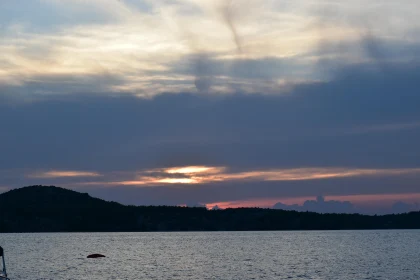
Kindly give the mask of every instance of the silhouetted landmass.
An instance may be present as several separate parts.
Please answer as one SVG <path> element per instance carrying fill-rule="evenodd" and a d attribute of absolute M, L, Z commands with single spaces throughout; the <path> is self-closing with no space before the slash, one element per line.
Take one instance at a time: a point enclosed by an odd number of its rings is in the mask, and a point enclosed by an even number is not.
<path fill-rule="evenodd" d="M 319 214 L 315 213 L 253 208 L 218 210 L 211 211 L 203 208 L 169 207 L 165 206 L 153 207 L 147 207 L 125 206 L 115 202 L 109 202 L 99 199 L 90 197 L 89 195 L 61 188 L 50 186 L 32 186 L 6 192 L 0 195 L 0 232 L 93 232 L 110 231 L 114 232 L 123 231 L 238 231 L 281 230 L 334 230 L 357 229 L 420 229 L 420 212 L 413 212 L 405 214 L 378 216 L 369 216 L 357 214 Z"/>

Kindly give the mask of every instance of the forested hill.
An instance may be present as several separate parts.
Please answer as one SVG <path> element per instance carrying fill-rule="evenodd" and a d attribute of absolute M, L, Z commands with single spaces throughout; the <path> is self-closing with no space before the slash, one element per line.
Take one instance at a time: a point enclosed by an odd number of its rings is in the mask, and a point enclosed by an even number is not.
<path fill-rule="evenodd" d="M 420 212 L 414 212 L 406 214 L 379 216 L 367 216 L 355 214 L 323 214 L 277 210 L 250 208 L 219 210 L 208 210 L 204 208 L 164 207 L 143 207 L 127 206 L 90 197 L 90 195 L 52 186 L 32 186 L 9 191 L 0 195 L 0 232 L 51 232 L 124 231 L 221 231 L 282 230 L 328 230 L 351 229 L 420 229 Z"/>

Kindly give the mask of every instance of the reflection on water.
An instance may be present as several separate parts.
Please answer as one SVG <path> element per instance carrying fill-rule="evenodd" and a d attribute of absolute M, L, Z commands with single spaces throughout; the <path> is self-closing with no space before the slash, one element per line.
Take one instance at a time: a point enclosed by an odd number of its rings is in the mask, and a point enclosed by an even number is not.
<path fill-rule="evenodd" d="M 9 275 L 13 280 L 24 279 L 155 279 L 163 280 L 168 279 L 225 279 L 352 279 L 420 279 L 420 249 L 420 231 L 343 231 L 339 232 L 237 232 L 197 233 L 95 233 L 11 234 L 0 234 L 0 244 L 5 248 L 6 258 Z M 93 253 L 101 253 L 108 257 L 99 259 L 87 259 L 86 256 Z"/>

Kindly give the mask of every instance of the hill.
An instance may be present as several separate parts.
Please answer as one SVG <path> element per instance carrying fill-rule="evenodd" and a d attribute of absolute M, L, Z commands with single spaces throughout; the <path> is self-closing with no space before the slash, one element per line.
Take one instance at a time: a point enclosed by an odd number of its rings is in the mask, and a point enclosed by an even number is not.
<path fill-rule="evenodd" d="M 202 208 L 170 207 L 163 206 L 157 207 L 145 207 L 125 206 L 118 203 L 105 201 L 86 194 L 52 186 L 32 186 L 9 191 L 0 195 L 0 232 L 74 232 L 105 231 L 175 231 L 258 230 L 329 230 L 352 229 L 420 229 L 420 212 L 415 212 L 404 214 L 380 216 L 368 216 L 356 214 L 325 214 L 253 208 L 232 209 L 212 211 Z"/>

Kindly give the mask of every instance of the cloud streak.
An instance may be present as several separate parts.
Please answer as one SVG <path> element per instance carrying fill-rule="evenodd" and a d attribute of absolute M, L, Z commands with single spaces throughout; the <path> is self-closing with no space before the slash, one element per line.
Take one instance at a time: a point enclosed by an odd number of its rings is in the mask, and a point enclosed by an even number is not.
<path fill-rule="evenodd" d="M 146 187 L 168 185 L 191 185 L 206 184 L 226 182 L 271 182 L 307 181 L 350 178 L 371 177 L 386 177 L 401 176 L 420 175 L 420 168 L 394 169 L 368 169 L 346 168 L 302 168 L 261 170 L 238 172 L 229 172 L 228 167 L 196 166 L 185 166 L 183 167 L 175 167 L 164 169 L 147 170 L 137 172 L 130 174 L 125 173 L 121 175 L 134 179 L 123 180 L 123 176 L 120 181 L 110 181 L 105 176 L 102 181 L 92 182 L 77 182 L 74 186 L 131 186 Z M 32 176 L 36 178 L 77 177 L 90 177 L 101 176 L 97 173 L 79 172 L 57 172 L 47 172 L 40 175 Z"/>
<path fill-rule="evenodd" d="M 29 178 L 40 178 L 44 179 L 57 178 L 67 178 L 76 177 L 80 178 L 87 177 L 99 177 L 102 175 L 100 174 L 95 172 L 77 171 L 45 171 L 47 172 L 42 172 L 31 174 L 28 175 Z"/>

